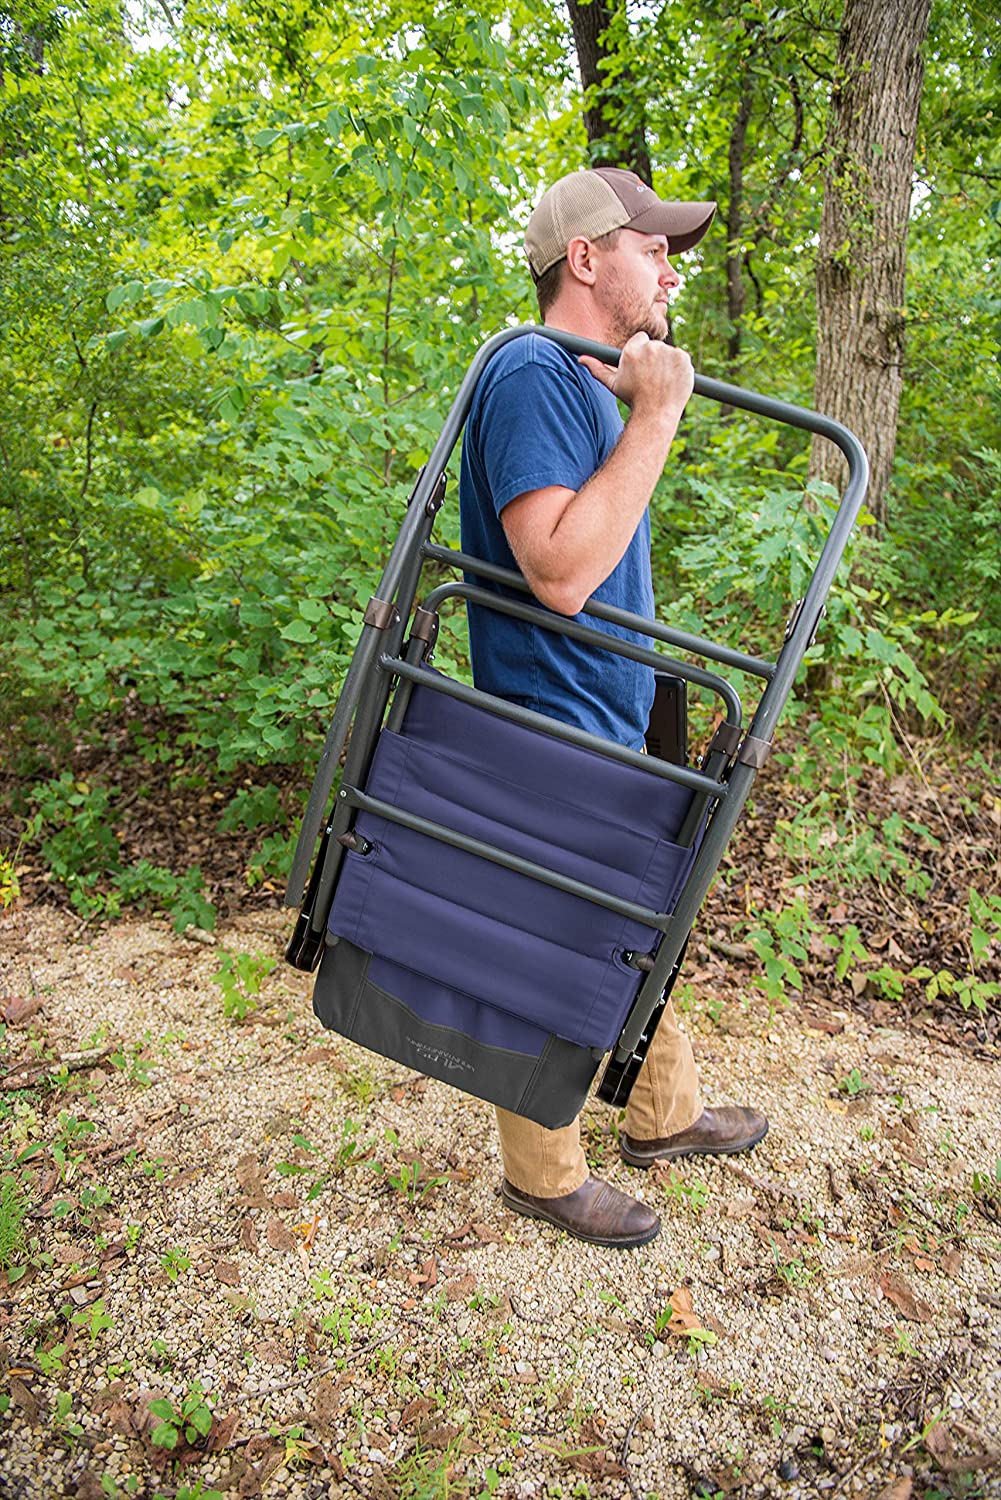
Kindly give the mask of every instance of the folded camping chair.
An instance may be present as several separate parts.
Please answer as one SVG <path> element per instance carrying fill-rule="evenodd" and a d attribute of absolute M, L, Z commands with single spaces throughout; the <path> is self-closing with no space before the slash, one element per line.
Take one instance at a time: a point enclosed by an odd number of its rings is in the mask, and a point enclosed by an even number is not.
<path fill-rule="evenodd" d="M 774 663 L 592 600 L 583 611 L 718 667 L 737 669 L 765 684 L 746 731 L 740 698 L 725 676 L 538 606 L 521 575 L 434 543 L 430 536 L 445 493 L 445 470 L 485 365 L 503 344 L 530 331 L 615 365 L 620 353 L 557 330 L 521 328 L 500 332 L 478 351 L 416 486 L 347 673 L 308 802 L 285 903 L 302 908 L 285 956 L 299 970 L 318 969 L 312 1004 L 322 1024 L 383 1055 L 552 1128 L 574 1119 L 607 1053 L 598 1096 L 617 1106 L 626 1101 L 681 963 L 688 936 L 754 779 L 766 759 L 778 717 L 809 646 L 865 492 L 869 465 L 857 439 L 834 420 L 697 375 L 696 394 L 831 438 L 848 459 L 849 480 L 807 591 L 793 607 L 781 649 Z M 498 610 L 659 669 L 657 702 L 667 705 L 666 727 L 651 720 L 647 756 L 476 689 L 432 667 L 440 607 L 450 598 Z M 688 682 L 716 694 L 719 722 L 700 765 L 685 764 L 684 695 Z M 417 600 L 424 563 L 459 573 Z M 339 786 L 332 794 L 349 727 L 351 732 Z"/>

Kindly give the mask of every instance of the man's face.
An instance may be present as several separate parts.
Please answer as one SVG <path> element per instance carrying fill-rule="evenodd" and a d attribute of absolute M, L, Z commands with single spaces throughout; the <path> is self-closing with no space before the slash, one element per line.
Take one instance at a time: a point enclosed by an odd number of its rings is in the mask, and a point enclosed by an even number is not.
<path fill-rule="evenodd" d="M 664 340 L 668 329 L 667 307 L 670 294 L 679 284 L 681 279 L 668 260 L 668 244 L 665 236 L 644 234 L 628 229 L 621 229 L 614 249 L 594 245 L 596 275 L 594 290 L 613 345 L 620 348 L 635 332 L 646 332 L 651 339 Z"/>

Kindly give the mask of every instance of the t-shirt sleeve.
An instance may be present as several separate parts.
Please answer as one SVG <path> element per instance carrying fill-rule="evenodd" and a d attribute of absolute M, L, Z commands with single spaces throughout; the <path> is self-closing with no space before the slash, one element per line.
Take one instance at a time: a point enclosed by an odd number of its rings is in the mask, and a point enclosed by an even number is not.
<path fill-rule="evenodd" d="M 513 499 L 528 491 L 556 485 L 578 490 L 600 464 L 599 440 L 591 407 L 571 375 L 546 365 L 528 363 L 500 377 L 486 391 L 477 423 L 479 454 L 497 514 Z"/>

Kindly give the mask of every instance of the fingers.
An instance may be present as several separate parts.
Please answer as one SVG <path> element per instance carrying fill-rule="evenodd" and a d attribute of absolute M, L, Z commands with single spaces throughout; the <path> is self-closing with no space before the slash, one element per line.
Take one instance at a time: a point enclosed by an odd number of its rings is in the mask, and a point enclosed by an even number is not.
<path fill-rule="evenodd" d="M 597 379 L 609 388 L 613 387 L 617 374 L 617 369 L 591 356 L 581 355 L 578 361 Z"/>

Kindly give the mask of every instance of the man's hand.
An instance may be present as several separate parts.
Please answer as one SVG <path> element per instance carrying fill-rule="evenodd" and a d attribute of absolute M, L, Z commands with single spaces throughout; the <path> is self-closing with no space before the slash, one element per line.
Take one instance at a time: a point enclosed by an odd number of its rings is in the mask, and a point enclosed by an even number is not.
<path fill-rule="evenodd" d="M 694 372 L 690 357 L 684 350 L 650 339 L 646 332 L 637 332 L 624 345 L 619 366 L 610 366 L 591 356 L 580 356 L 580 361 L 596 379 L 603 384 L 636 415 L 661 419 L 675 426 L 693 390 Z"/>

